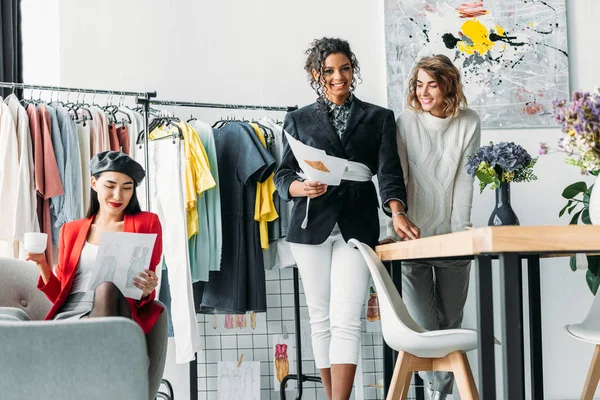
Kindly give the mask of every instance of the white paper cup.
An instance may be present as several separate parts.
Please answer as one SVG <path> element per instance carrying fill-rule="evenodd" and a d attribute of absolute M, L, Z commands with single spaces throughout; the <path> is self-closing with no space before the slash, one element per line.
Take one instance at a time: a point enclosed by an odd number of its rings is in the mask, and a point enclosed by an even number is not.
<path fill-rule="evenodd" d="M 24 233 L 24 251 L 33 254 L 39 254 L 43 253 L 46 249 L 47 245 L 48 235 L 45 233 L 32 232 Z"/>

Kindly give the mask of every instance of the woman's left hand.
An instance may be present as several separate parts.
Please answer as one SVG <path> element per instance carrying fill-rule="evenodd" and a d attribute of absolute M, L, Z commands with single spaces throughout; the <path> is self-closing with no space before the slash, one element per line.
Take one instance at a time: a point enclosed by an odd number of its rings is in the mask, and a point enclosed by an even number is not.
<path fill-rule="evenodd" d="M 138 275 L 142 278 L 133 277 L 134 285 L 143 291 L 142 297 L 146 297 L 150 295 L 155 289 L 158 285 L 158 279 L 157 275 L 152 271 L 147 269 L 142 272 Z"/>
<path fill-rule="evenodd" d="M 414 240 L 420 238 L 420 229 L 409 220 L 407 216 L 403 215 L 397 215 L 393 220 L 393 224 L 395 232 L 397 233 L 401 240 Z"/>

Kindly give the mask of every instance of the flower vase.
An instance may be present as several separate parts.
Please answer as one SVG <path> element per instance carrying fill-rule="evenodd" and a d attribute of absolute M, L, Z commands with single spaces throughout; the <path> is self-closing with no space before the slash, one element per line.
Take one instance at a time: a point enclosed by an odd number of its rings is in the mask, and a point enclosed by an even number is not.
<path fill-rule="evenodd" d="M 600 225 L 600 176 L 598 176 L 594 185 L 591 192 L 589 202 L 589 214 L 590 220 L 593 225 Z"/>
<path fill-rule="evenodd" d="M 502 182 L 499 188 L 496 188 L 495 192 L 496 198 L 496 204 L 488 222 L 488 226 L 497 226 L 520 225 L 519 219 L 518 218 L 511 206 L 510 199 L 510 183 L 506 182 Z"/>

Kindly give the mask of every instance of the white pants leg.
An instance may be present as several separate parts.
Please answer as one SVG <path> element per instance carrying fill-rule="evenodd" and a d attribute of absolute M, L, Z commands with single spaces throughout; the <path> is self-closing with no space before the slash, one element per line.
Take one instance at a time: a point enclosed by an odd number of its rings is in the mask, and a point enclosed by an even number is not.
<path fill-rule="evenodd" d="M 329 368 L 331 364 L 358 364 L 361 330 L 361 315 L 366 295 L 369 279 L 369 271 L 360 253 L 346 244 L 338 230 L 334 230 L 331 236 L 321 245 L 310 245 L 291 243 L 291 249 L 301 276 L 306 298 L 311 325 L 313 348 L 316 366 L 320 369 Z"/>

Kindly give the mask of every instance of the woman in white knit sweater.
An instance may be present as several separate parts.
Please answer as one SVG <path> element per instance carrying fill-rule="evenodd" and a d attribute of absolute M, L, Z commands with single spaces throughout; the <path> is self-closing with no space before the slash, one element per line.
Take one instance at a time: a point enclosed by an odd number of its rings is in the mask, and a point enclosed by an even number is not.
<path fill-rule="evenodd" d="M 397 142 L 407 188 L 409 219 L 420 228 L 422 237 L 430 236 L 465 230 L 471 226 L 470 219 L 474 179 L 467 174 L 465 167 L 467 155 L 475 152 L 480 143 L 480 119 L 475 111 L 468 109 L 460 78 L 460 72 L 446 56 L 437 55 L 421 59 L 414 68 L 409 84 L 408 104 L 409 108 L 400 114 L 397 120 L 398 131 Z M 460 328 L 468 290 L 470 261 L 433 261 L 425 263 L 409 262 L 402 264 L 403 279 L 402 283 L 403 297 L 411 315 L 419 325 L 428 330 Z M 444 399 L 452 392 L 453 378 L 452 373 L 437 372 L 422 374 L 432 399 Z"/>

